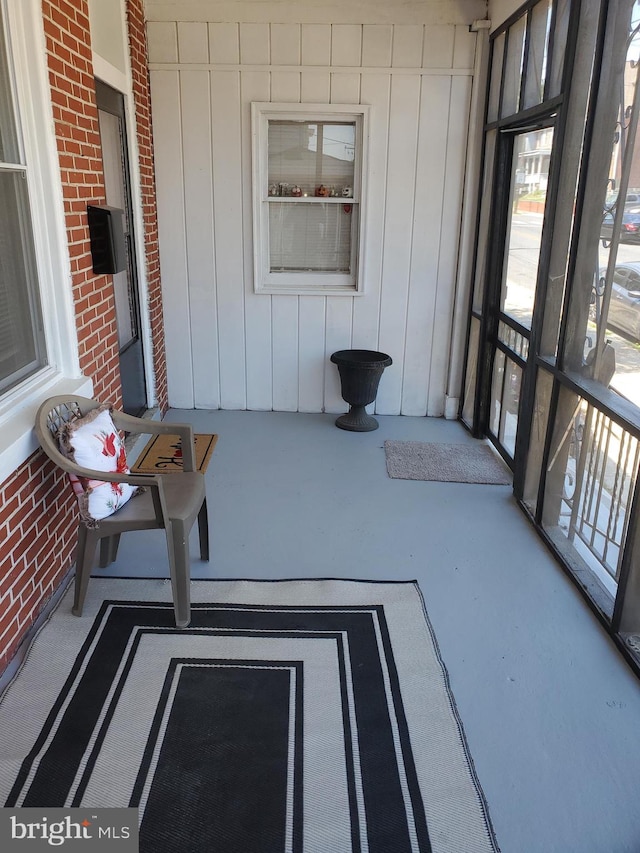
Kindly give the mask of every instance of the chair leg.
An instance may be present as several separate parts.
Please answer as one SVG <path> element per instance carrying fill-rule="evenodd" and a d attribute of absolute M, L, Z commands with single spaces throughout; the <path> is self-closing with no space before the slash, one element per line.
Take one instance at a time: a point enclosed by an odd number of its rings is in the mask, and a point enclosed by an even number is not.
<path fill-rule="evenodd" d="M 198 515 L 198 524 L 200 548 L 200 556 L 202 560 L 207 561 L 209 560 L 209 537 L 208 514 L 206 496 Z"/>
<path fill-rule="evenodd" d="M 182 523 L 173 521 L 165 530 L 166 534 L 170 568 L 170 573 L 176 625 L 181 628 L 189 626 L 191 620 L 190 599 L 190 564 L 188 532 Z"/>
<path fill-rule="evenodd" d="M 105 568 L 115 561 L 117 555 L 120 538 L 120 534 L 115 534 L 109 537 L 103 537 L 100 541 L 100 551 L 99 564 L 100 568 Z"/>
<path fill-rule="evenodd" d="M 75 616 L 81 616 L 90 577 L 98 539 L 97 532 L 87 528 L 84 524 L 80 524 L 78 534 L 78 541 L 76 555 L 76 571 L 74 597 L 72 612 Z"/>

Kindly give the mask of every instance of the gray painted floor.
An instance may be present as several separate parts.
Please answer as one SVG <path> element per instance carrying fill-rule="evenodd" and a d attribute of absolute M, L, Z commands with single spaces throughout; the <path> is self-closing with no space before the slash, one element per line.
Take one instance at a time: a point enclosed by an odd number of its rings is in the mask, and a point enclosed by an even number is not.
<path fill-rule="evenodd" d="M 640 853 L 640 685 L 569 580 L 563 574 L 512 499 L 510 487 L 391 480 L 387 477 L 383 447 L 384 439 L 473 442 L 460 424 L 437 419 L 381 417 L 379 431 L 359 435 L 334 428 L 334 416 L 278 413 L 171 411 L 166 419 L 190 421 L 197 432 L 217 432 L 220 438 L 207 473 L 213 557 L 208 565 L 197 560 L 197 540 L 192 540 L 192 577 L 247 578 L 327 577 L 419 580 L 438 639 L 481 784 L 485 792 L 502 853 Z M 117 561 L 104 575 L 161 576 L 168 574 L 163 534 L 155 532 L 125 535 Z"/>

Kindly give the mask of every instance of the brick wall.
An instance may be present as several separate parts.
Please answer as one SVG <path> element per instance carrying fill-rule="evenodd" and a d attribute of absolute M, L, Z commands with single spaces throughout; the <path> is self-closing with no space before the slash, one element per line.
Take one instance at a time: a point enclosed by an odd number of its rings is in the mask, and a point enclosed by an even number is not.
<path fill-rule="evenodd" d="M 81 370 L 93 379 L 96 397 L 121 404 L 121 396 L 114 298 L 110 277 L 93 275 L 86 212 L 87 203 L 105 203 L 105 195 L 91 53 L 87 0 L 43 0 L 42 5 L 55 131 L 57 142 L 71 265 L 71 283 L 75 305 Z M 35 454 L 0 486 L 0 672 L 5 668 L 23 637 L 72 565 L 77 519 L 75 500 L 63 474 L 40 453 Z M 157 400 L 164 413 L 167 404 L 162 315 L 148 82 L 142 0 L 129 0 L 127 12 L 131 35 L 132 62 L 143 199 L 147 273 L 153 337 Z"/>
<path fill-rule="evenodd" d="M 152 140 L 151 110 L 146 39 L 144 20 L 143 0 L 127 0 L 127 19 L 133 90 L 136 112 L 136 120 L 146 253 L 146 269 L 150 322 L 152 333 L 154 363 L 156 403 L 164 414 L 168 406 L 167 383 L 162 306 L 155 180 Z"/>
<path fill-rule="evenodd" d="M 24 634 L 61 581 L 71 564 L 77 526 L 74 507 L 75 499 L 60 473 L 38 452 L 0 487 L 0 539 L 3 557 L 0 563 L 0 673 L 4 670 Z"/>

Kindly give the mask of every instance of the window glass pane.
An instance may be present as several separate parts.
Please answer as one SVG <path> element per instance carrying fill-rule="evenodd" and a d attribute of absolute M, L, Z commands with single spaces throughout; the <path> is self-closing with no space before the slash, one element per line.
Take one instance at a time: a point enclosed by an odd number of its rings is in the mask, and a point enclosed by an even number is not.
<path fill-rule="evenodd" d="M 471 317 L 469 344 L 465 377 L 465 381 L 464 396 L 462 414 L 462 419 L 470 428 L 473 423 L 473 419 L 475 400 L 475 387 L 477 372 L 480 322 L 477 318 Z"/>
<path fill-rule="evenodd" d="M 543 525 L 555 543 L 580 573 L 588 573 L 592 580 L 591 589 L 602 610 L 610 615 L 619 577 L 622 554 L 640 458 L 639 443 L 610 418 L 568 389 L 562 388 L 549 460 L 544 499 Z"/>
<path fill-rule="evenodd" d="M 0 391 L 6 390 L 42 365 L 43 338 L 40 307 L 36 287 L 36 281 L 26 180 L 22 173 L 0 171 Z"/>
<path fill-rule="evenodd" d="M 505 68 L 502 104 L 500 112 L 503 118 L 519 111 L 519 105 L 524 49 L 524 40 L 526 25 L 526 15 L 524 15 L 510 27 Z"/>
<path fill-rule="evenodd" d="M 489 417 L 489 428 L 494 436 L 498 436 L 500 428 L 504 380 L 505 354 L 500 350 L 496 350 L 494 360 L 491 391 L 491 399 Z"/>
<path fill-rule="evenodd" d="M 15 122 L 9 77 L 7 53 L 2 18 L 2 9 L 0 5 L 0 162 L 11 163 L 20 163 Z"/>
<path fill-rule="evenodd" d="M 515 450 L 515 442 L 517 429 L 522 373 L 521 368 L 517 365 L 500 350 L 496 348 L 494 360 L 489 417 L 489 431 L 497 438 L 504 449 L 513 457 Z"/>
<path fill-rule="evenodd" d="M 524 360 L 528 358 L 529 341 L 524 335 L 501 320 L 498 325 L 498 339 L 507 346 L 517 355 Z"/>
<path fill-rule="evenodd" d="M 488 236 L 491 208 L 491 189 L 493 177 L 495 146 L 497 131 L 493 130 L 486 134 L 486 142 L 483 181 L 482 185 L 480 218 L 477 245 L 476 265 L 473 298 L 473 308 L 477 311 L 481 310 L 485 284 L 486 266 L 488 243 Z"/>
<path fill-rule="evenodd" d="M 492 122 L 498 118 L 498 114 L 504 53 L 505 37 L 505 32 L 493 40 L 493 48 L 488 106 L 487 121 Z"/>
<path fill-rule="evenodd" d="M 505 250 L 505 262 L 501 301 L 501 309 L 527 328 L 531 326 L 540 251 L 548 175 L 553 136 L 552 127 L 520 134 L 515 138 L 512 165 L 510 205 Z"/>
<path fill-rule="evenodd" d="M 356 137 L 355 122 L 346 123 L 295 121 L 270 121 L 268 137 L 268 191 L 270 196 L 349 197 L 354 196 L 354 168 Z"/>
<path fill-rule="evenodd" d="M 636 65 L 638 45 L 633 41 L 620 43 L 617 65 L 618 77 L 613 98 L 608 106 L 613 140 L 608 166 L 604 169 L 604 160 L 597 175 L 592 165 L 585 201 L 585 214 L 582 220 L 576 272 L 572 286 L 564 360 L 567 370 L 583 373 L 640 407 L 640 168 L 637 124 L 639 104 L 633 104 L 640 66 Z M 631 28 L 640 20 L 640 7 L 634 3 Z"/>
<path fill-rule="evenodd" d="M 570 12 L 571 8 L 571 0 L 556 0 L 556 13 L 553 40 L 552 62 L 551 64 L 548 97 L 554 97 L 562 92 L 562 77 L 568 30 Z"/>
<path fill-rule="evenodd" d="M 550 406 L 553 383 L 552 376 L 545 371 L 539 368 L 537 376 L 534 405 L 527 462 L 523 499 L 525 504 L 534 515 L 536 511 L 539 487 Z"/>
<path fill-rule="evenodd" d="M 501 419 L 498 437 L 502 445 L 512 457 L 514 457 L 522 376 L 522 369 L 507 357 L 505 361 L 505 379 L 503 393 Z"/>
<path fill-rule="evenodd" d="M 352 272 L 352 234 L 358 206 L 352 203 L 305 202 L 271 201 L 269 205 L 270 272 L 306 271 L 333 272 Z"/>
<path fill-rule="evenodd" d="M 550 28 L 552 5 L 551 0 L 542 0 L 533 8 L 532 12 L 525 87 L 523 109 L 542 103 L 544 99 L 544 89 L 548 60 L 548 41 Z"/>

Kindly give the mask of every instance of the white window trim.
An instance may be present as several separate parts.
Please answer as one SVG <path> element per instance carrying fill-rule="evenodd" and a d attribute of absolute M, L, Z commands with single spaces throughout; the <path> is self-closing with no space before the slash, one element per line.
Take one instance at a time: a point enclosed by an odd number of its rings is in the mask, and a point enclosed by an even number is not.
<path fill-rule="evenodd" d="M 364 293 L 364 267 L 367 205 L 366 200 L 370 109 L 368 105 L 270 103 L 253 102 L 251 106 L 252 126 L 252 163 L 254 262 L 254 292 L 258 294 L 308 294 L 358 296 Z M 353 274 L 331 273 L 269 272 L 269 204 L 275 201 L 267 195 L 268 179 L 268 121 L 273 120 L 335 121 L 337 117 L 349 121 L 355 121 L 357 130 L 353 196 L 348 201 L 358 207 L 357 248 Z"/>
<path fill-rule="evenodd" d="M 78 344 L 63 199 L 46 61 L 46 48 L 40 0 L 0 0 L 7 29 L 11 63 L 15 72 L 14 89 L 27 168 L 27 175 L 48 365 L 0 397 L 0 483 L 4 482 L 39 446 L 33 428 L 37 408 L 46 397 L 61 393 L 75 393 L 91 397 L 93 386 L 91 380 L 81 374 L 78 356 Z"/>

